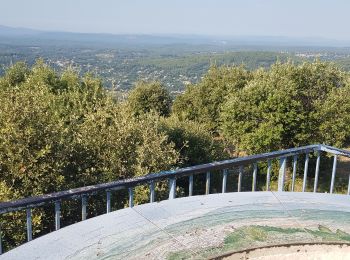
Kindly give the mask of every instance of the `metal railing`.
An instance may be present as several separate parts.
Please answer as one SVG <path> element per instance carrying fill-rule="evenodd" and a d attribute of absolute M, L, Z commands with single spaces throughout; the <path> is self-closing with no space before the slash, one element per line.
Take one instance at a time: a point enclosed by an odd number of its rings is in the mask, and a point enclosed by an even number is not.
<path fill-rule="evenodd" d="M 309 154 L 316 153 L 315 177 L 313 189 L 313 192 L 317 192 L 319 174 L 320 160 L 322 151 L 333 155 L 333 165 L 329 193 L 334 193 L 334 186 L 338 156 L 350 157 L 350 151 L 343 150 L 329 146 L 317 144 L 301 147 L 243 157 L 184 168 L 156 173 L 137 178 L 122 180 L 89 186 L 32 197 L 22 199 L 14 201 L 4 202 L 0 203 L 0 215 L 6 213 L 25 210 L 26 214 L 27 241 L 32 241 L 32 209 L 50 203 L 54 204 L 55 230 L 60 229 L 61 223 L 61 200 L 81 198 L 81 217 L 84 221 L 87 216 L 87 197 L 102 191 L 106 191 L 106 213 L 111 212 L 111 191 L 128 189 L 129 202 L 129 206 L 133 208 L 134 202 L 134 186 L 149 184 L 150 190 L 150 203 L 155 202 L 155 183 L 167 179 L 169 180 L 169 199 L 176 199 L 176 179 L 182 177 L 189 177 L 188 195 L 192 197 L 194 185 L 193 176 L 197 174 L 201 174 L 205 173 L 205 194 L 210 194 L 210 187 L 211 173 L 215 171 L 222 171 L 222 192 L 226 193 L 227 180 L 229 172 L 228 170 L 235 167 L 239 168 L 237 187 L 237 191 L 241 192 L 243 172 L 244 166 L 252 165 L 252 192 L 256 191 L 257 187 L 258 162 L 267 162 L 266 185 L 266 191 L 270 191 L 272 164 L 272 160 L 279 159 L 278 191 L 284 191 L 287 160 L 291 158 L 292 166 L 292 182 L 291 191 L 294 191 L 296 177 L 298 156 L 305 155 L 302 191 L 306 192 L 309 161 Z M 347 194 L 350 195 L 350 174 L 349 176 Z M 2 253 L 1 230 L 0 228 L 0 254 Z"/>

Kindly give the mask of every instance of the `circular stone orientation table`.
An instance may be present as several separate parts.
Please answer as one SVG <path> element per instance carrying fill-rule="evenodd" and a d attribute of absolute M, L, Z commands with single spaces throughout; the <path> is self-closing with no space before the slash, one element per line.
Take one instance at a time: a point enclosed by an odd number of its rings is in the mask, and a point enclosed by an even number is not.
<path fill-rule="evenodd" d="M 182 259 L 223 258 L 219 255 L 241 252 L 251 249 L 290 244 L 314 248 L 309 250 L 310 254 L 319 248 L 327 252 L 330 245 L 341 253 L 349 252 L 350 238 L 350 196 L 313 193 L 273 192 L 241 192 L 235 193 L 214 194 L 181 198 L 127 208 L 86 220 L 41 237 L 16 248 L 0 256 L 1 259 Z M 233 254 L 228 259 L 235 259 Z M 298 256 L 294 254 L 292 259 Z"/>

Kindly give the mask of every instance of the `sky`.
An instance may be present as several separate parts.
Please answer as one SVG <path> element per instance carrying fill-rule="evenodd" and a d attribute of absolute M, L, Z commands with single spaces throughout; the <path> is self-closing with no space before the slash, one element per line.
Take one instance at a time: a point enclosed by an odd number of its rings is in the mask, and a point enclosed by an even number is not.
<path fill-rule="evenodd" d="M 350 40 L 350 0 L 0 0 L 0 25 L 30 28 L 52 31 L 86 32 L 122 34 L 184 34 L 234 36 L 276 36 L 299 37 L 319 37 L 338 40 Z"/>

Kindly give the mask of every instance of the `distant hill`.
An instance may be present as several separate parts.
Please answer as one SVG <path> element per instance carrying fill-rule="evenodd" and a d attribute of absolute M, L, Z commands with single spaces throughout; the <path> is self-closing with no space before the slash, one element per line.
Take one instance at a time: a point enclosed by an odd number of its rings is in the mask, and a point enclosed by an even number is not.
<path fill-rule="evenodd" d="M 219 46 L 224 48 L 228 48 L 232 46 L 283 46 L 296 47 L 300 46 L 333 47 L 343 47 L 350 46 L 350 42 L 345 42 L 322 38 L 298 38 L 274 36 L 216 36 L 194 35 L 169 35 L 115 34 L 83 33 L 63 32 L 43 31 L 25 28 L 17 28 L 0 25 L 0 43 L 29 44 L 81 44 L 103 45 L 105 47 L 109 45 L 136 46 L 163 45 L 182 44 Z"/>
<path fill-rule="evenodd" d="M 45 45 L 48 41 L 55 42 L 59 42 L 64 41 L 65 44 L 72 43 L 80 43 L 105 44 L 136 45 L 156 45 L 179 44 L 202 44 L 221 45 L 218 40 L 208 36 L 180 35 L 145 35 L 141 34 L 137 35 L 129 34 L 110 34 L 88 33 L 59 32 L 43 31 L 24 28 L 15 28 L 0 25 L 0 43 L 6 41 L 6 44 L 11 39 L 17 43 L 18 40 L 25 40 L 24 44 L 31 41 L 41 43 L 39 42 L 45 41 Z"/>
<path fill-rule="evenodd" d="M 26 28 L 22 28 L 16 27 L 17 28 L 5 26 L 0 25 L 0 36 L 31 36 L 40 34 L 42 31 L 31 29 Z"/>

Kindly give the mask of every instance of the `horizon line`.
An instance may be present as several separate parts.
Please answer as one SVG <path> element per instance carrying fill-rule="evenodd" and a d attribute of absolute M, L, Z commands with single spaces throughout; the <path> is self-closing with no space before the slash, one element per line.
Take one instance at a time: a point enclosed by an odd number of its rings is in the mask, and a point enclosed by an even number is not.
<path fill-rule="evenodd" d="M 216 38 L 224 38 L 220 40 L 228 40 L 231 38 L 248 38 L 252 37 L 261 38 L 277 38 L 281 39 L 304 40 L 318 40 L 331 42 L 344 43 L 350 43 L 350 39 L 340 39 L 330 38 L 322 36 L 295 36 L 279 35 L 257 34 L 206 34 L 190 33 L 168 32 L 149 32 L 145 33 L 139 32 L 90 32 L 76 31 L 48 29 L 39 29 L 31 27 L 15 26 L 0 24 L 0 28 L 3 27 L 16 30 L 25 30 L 32 31 L 40 33 L 58 33 L 85 34 L 100 35 L 123 36 L 159 36 L 157 37 L 166 36 L 177 36 L 184 37 L 184 36 Z"/>

